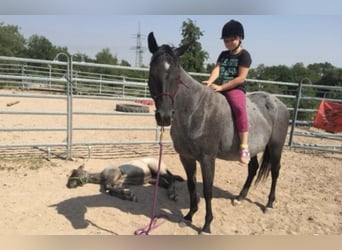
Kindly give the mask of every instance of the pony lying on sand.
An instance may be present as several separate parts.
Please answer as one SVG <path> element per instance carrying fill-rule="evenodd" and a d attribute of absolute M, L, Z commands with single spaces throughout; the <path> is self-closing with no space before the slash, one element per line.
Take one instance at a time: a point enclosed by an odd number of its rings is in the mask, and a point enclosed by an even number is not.
<path fill-rule="evenodd" d="M 115 196 L 124 200 L 137 201 L 136 195 L 128 189 L 131 186 L 137 185 L 152 184 L 156 182 L 158 167 L 158 160 L 153 158 L 141 158 L 116 166 L 111 164 L 98 173 L 90 173 L 84 170 L 84 165 L 82 165 L 76 169 L 72 170 L 66 186 L 69 188 L 75 188 L 88 183 L 96 184 L 100 184 L 100 192 L 105 193 L 108 191 L 109 195 Z M 177 199 L 175 188 L 175 181 L 185 181 L 182 177 L 172 174 L 167 168 L 165 164 L 161 161 L 159 181 L 158 185 L 168 190 L 168 197 L 173 200 Z"/>

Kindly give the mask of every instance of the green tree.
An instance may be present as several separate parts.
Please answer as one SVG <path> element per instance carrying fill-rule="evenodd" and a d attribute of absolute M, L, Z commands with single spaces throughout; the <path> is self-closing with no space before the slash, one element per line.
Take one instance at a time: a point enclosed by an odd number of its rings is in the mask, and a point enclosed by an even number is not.
<path fill-rule="evenodd" d="M 61 52 L 68 53 L 66 47 L 57 47 L 52 44 L 46 37 L 37 35 L 33 35 L 28 39 L 27 44 L 27 46 L 26 55 L 30 58 L 38 59 L 53 60 L 58 53 Z"/>
<path fill-rule="evenodd" d="M 121 60 L 121 61 L 120 65 L 123 66 L 131 66 L 129 62 L 125 60 Z"/>
<path fill-rule="evenodd" d="M 324 74 L 324 66 L 320 63 L 315 63 L 307 65 L 308 77 L 312 82 L 314 84 L 320 80 Z"/>
<path fill-rule="evenodd" d="M 335 86 L 342 87 L 342 69 L 340 68 L 334 68 L 326 72 L 322 77 L 317 83 L 318 85 Z M 327 89 L 319 89 L 316 94 L 320 97 L 329 98 L 337 98 L 342 99 L 341 92 L 339 91 L 335 91 Z"/>
<path fill-rule="evenodd" d="M 73 54 L 73 61 L 81 62 L 85 62 L 92 63 L 96 60 L 90 58 L 89 56 L 83 53 L 78 52 L 78 53 Z"/>
<path fill-rule="evenodd" d="M 208 63 L 206 66 L 206 73 L 210 73 L 213 69 L 215 67 L 215 63 Z"/>
<path fill-rule="evenodd" d="M 112 55 L 109 48 L 104 48 L 99 52 L 97 53 L 95 57 L 96 57 L 95 62 L 101 64 L 107 64 L 116 65 L 118 64 L 118 60 L 117 57 Z M 106 74 L 117 74 L 117 70 L 106 68 L 99 68 L 97 72 L 99 73 Z"/>
<path fill-rule="evenodd" d="M 187 44 L 191 44 L 189 48 L 180 59 L 180 63 L 185 70 L 191 72 L 205 72 L 204 63 L 205 60 L 208 59 L 208 53 L 202 49 L 201 43 L 199 41 L 200 37 L 203 36 L 203 33 L 198 26 L 196 26 L 195 22 L 190 19 L 182 23 L 182 31 L 181 33 L 183 37 L 181 41 L 179 46 Z"/>
<path fill-rule="evenodd" d="M 297 83 L 301 81 L 305 78 L 309 78 L 311 81 L 310 77 L 309 70 L 305 67 L 303 63 L 297 63 L 293 65 L 290 70 L 292 75 L 292 79 L 289 81 L 294 82 L 296 82 Z"/>
<path fill-rule="evenodd" d="M 0 55 L 5 56 L 13 56 L 20 57 L 24 56 L 25 52 L 25 39 L 21 33 L 20 35 L 19 28 L 20 27 L 13 25 L 5 25 L 5 24 L 1 22 L 0 25 Z"/>
<path fill-rule="evenodd" d="M 342 87 L 342 69 L 336 68 L 334 69 L 333 69 L 329 72 L 328 72 L 324 78 L 325 81 L 326 79 L 326 84 L 330 85 L 331 86 L 337 86 Z"/>
<path fill-rule="evenodd" d="M 102 64 L 110 64 L 114 65 L 118 64 L 118 60 L 117 57 L 113 56 L 109 48 L 105 48 L 96 54 L 96 62 Z"/>
<path fill-rule="evenodd" d="M 266 66 L 264 64 L 260 64 L 255 68 L 250 68 L 249 72 L 248 73 L 248 78 L 251 79 L 257 79 L 261 80 L 263 75 L 264 75 L 265 70 Z"/>

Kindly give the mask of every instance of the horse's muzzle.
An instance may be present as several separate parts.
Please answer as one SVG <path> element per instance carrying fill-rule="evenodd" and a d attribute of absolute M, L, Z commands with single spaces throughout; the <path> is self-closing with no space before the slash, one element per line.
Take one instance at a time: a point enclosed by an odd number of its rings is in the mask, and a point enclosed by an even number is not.
<path fill-rule="evenodd" d="M 156 121 L 159 126 L 170 126 L 171 124 L 172 119 L 174 112 L 162 112 L 157 110 L 155 113 L 155 117 Z"/>

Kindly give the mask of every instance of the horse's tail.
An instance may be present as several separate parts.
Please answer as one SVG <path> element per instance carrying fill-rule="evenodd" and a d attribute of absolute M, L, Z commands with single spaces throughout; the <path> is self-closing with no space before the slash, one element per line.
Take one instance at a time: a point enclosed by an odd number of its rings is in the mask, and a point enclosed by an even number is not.
<path fill-rule="evenodd" d="M 262 158 L 261 165 L 258 172 L 257 178 L 255 182 L 256 186 L 260 181 L 265 181 L 269 175 L 271 169 L 270 154 L 269 150 L 268 145 L 267 145 L 264 151 Z"/>

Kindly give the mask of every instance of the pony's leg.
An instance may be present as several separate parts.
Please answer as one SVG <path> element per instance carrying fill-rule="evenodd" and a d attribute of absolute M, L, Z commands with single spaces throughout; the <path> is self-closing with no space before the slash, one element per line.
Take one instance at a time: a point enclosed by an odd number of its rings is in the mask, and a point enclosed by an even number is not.
<path fill-rule="evenodd" d="M 177 201 L 176 187 L 175 182 L 176 181 L 174 177 L 170 175 L 169 176 L 168 174 L 163 177 L 168 180 L 169 186 L 167 187 L 168 193 L 168 198 L 171 200 Z"/>
<path fill-rule="evenodd" d="M 175 201 L 177 200 L 176 187 L 175 182 L 176 180 L 174 176 L 168 173 L 164 173 L 166 174 L 161 174 L 159 180 L 159 186 L 164 188 L 167 189 L 168 194 L 168 198 Z"/>
<path fill-rule="evenodd" d="M 240 201 L 244 200 L 247 196 L 249 189 L 251 185 L 259 167 L 259 162 L 258 164 L 257 156 L 253 156 L 255 157 L 252 157 L 248 165 L 248 175 L 244 185 L 240 193 L 237 198 L 238 199 L 234 199 L 233 202 L 234 205 L 239 204 Z"/>
<path fill-rule="evenodd" d="M 203 192 L 205 200 L 206 208 L 205 224 L 204 225 L 200 233 L 208 234 L 212 232 L 211 231 L 210 226 L 213 219 L 212 206 L 211 202 L 212 200 L 212 192 L 213 184 L 215 169 L 215 157 L 207 155 L 202 158 L 201 163 L 202 176 L 203 180 Z"/>
<path fill-rule="evenodd" d="M 106 190 L 106 185 L 104 184 L 100 184 L 100 190 L 98 190 L 102 193 L 106 193 L 107 189 Z"/>
<path fill-rule="evenodd" d="M 170 171 L 167 170 L 162 173 L 160 173 L 158 185 L 160 187 L 167 189 L 168 195 L 168 197 L 170 200 L 177 201 L 176 186 L 175 181 L 176 183 L 176 177 L 173 175 L 172 175 Z M 155 185 L 156 181 L 156 177 L 157 173 L 151 171 L 152 176 L 151 180 L 148 181 L 149 184 Z"/>
<path fill-rule="evenodd" d="M 182 163 L 186 173 L 187 177 L 187 184 L 190 197 L 190 209 L 188 213 L 183 219 L 186 222 L 192 222 L 192 218 L 194 214 L 198 209 L 198 203 L 199 199 L 197 195 L 196 186 L 196 161 L 193 159 L 186 158 L 180 155 L 180 159 Z"/>
<path fill-rule="evenodd" d="M 130 192 L 132 191 L 128 189 L 127 188 L 111 186 L 112 187 L 108 187 L 109 193 L 111 195 L 119 198 L 123 200 L 127 200 L 137 202 L 137 198 L 134 193 Z"/>

